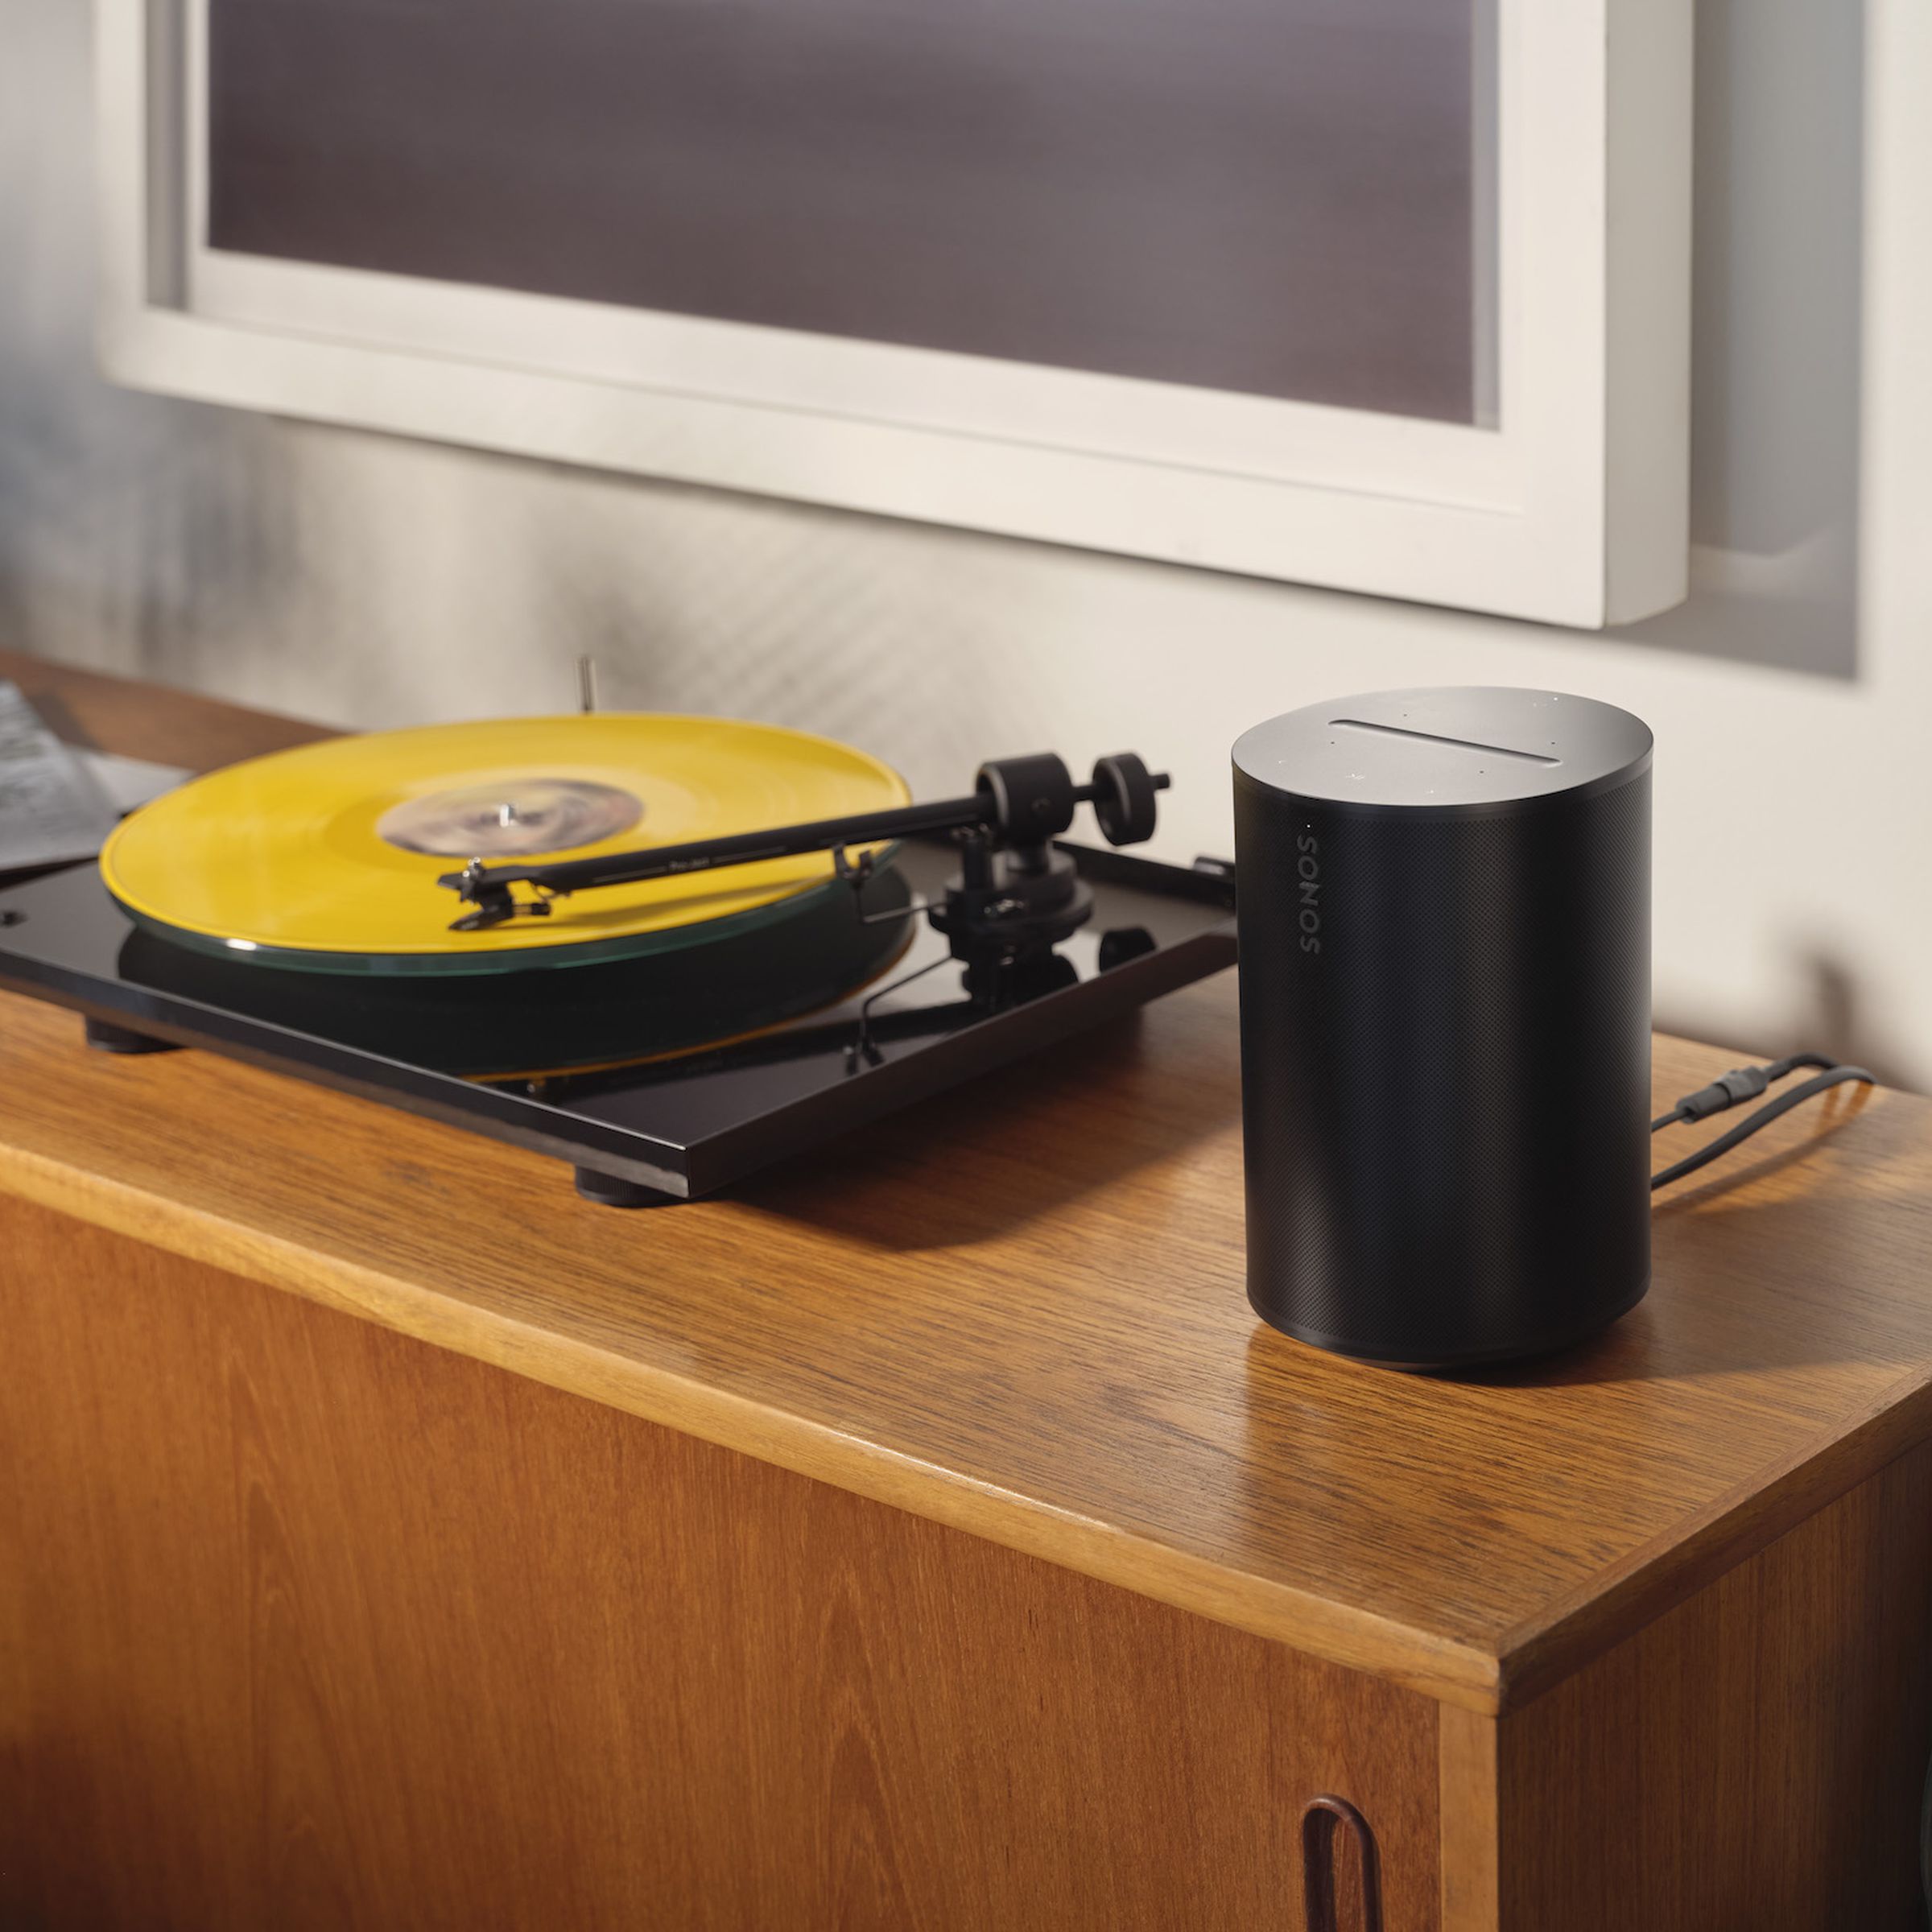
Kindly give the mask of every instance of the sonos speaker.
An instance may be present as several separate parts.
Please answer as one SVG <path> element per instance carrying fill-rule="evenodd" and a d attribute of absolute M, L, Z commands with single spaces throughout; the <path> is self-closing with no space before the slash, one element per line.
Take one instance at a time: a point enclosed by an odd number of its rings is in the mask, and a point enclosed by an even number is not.
<path fill-rule="evenodd" d="M 1649 1282 L 1650 732 L 1632 714 L 1590 700 L 1530 690 L 1451 687 L 1352 696 L 1296 711 L 1253 729 L 1233 747 L 1249 1299 L 1265 1320 L 1305 1342 L 1390 1366 L 1439 1369 L 1551 1352 L 1600 1329 L 1642 1298 Z"/>

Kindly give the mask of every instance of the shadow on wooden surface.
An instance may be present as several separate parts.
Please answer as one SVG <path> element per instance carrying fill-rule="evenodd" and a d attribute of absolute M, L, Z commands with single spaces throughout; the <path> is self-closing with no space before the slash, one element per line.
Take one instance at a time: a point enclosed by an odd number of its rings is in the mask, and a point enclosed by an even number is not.
<path fill-rule="evenodd" d="M 877 1248 L 907 1251 L 964 1247 L 1009 1232 L 1130 1174 L 1220 1133 L 1239 1134 L 1239 1086 L 1216 1078 L 1182 1087 L 1170 1065 L 1150 1067 L 1145 1051 L 1144 1013 L 1137 1013 L 1102 1026 L 1012 1067 L 989 1074 L 729 1190 L 733 1202 Z M 963 1148 L 989 1184 L 962 1190 L 956 1182 Z M 1094 1133 L 1090 1111 L 1097 1089 L 1104 1091 L 1108 1130 Z"/>

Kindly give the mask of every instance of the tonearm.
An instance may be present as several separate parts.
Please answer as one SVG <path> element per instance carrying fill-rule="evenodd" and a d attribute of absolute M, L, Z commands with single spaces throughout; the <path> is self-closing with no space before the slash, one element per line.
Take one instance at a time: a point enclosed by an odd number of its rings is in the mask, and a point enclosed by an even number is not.
<path fill-rule="evenodd" d="M 554 898 L 574 893 L 819 852 L 832 852 L 840 876 L 867 876 L 869 867 L 851 868 L 844 851 L 912 836 L 951 834 L 962 843 L 962 872 L 931 916 L 961 953 L 994 937 L 1018 948 L 1055 941 L 1087 918 L 1087 898 L 1070 865 L 1051 843 L 1071 827 L 1078 804 L 1091 804 L 1104 836 L 1116 847 L 1145 841 L 1155 830 L 1156 795 L 1170 784 L 1131 752 L 1099 758 L 1087 783 L 1075 786 L 1064 762 L 1051 753 L 989 761 L 976 772 L 973 792 L 966 796 L 675 844 L 572 860 L 487 865 L 479 858 L 438 880 L 472 908 L 452 923 L 452 931 L 480 931 L 518 917 L 546 916 Z"/>

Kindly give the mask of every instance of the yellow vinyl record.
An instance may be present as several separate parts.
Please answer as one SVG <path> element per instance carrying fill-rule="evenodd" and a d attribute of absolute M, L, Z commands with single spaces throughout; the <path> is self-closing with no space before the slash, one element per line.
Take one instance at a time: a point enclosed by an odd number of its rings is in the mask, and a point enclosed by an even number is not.
<path fill-rule="evenodd" d="M 464 906 L 438 880 L 474 857 L 505 861 L 584 857 L 882 809 L 908 800 L 905 782 L 885 764 L 851 748 L 803 733 L 745 722 L 653 714 L 603 713 L 438 726 L 334 739 L 224 768 L 163 796 L 124 819 L 102 851 L 100 869 L 110 894 L 137 923 L 177 942 L 273 964 L 332 971 L 391 973 L 497 971 L 621 957 L 680 946 L 785 916 L 833 882 L 831 856 L 815 853 L 580 893 L 555 901 L 549 913 L 465 933 L 450 930 Z"/>

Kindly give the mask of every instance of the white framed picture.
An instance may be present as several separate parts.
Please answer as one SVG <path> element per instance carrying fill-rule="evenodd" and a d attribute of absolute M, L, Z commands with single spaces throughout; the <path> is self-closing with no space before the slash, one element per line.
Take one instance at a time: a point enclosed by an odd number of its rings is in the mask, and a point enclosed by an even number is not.
<path fill-rule="evenodd" d="M 1653 613 L 1683 597 L 1687 548 L 1690 28 L 1690 0 L 97 0 L 104 216 L 103 357 L 118 381 L 204 400 L 1224 570 L 1594 628 Z"/>

